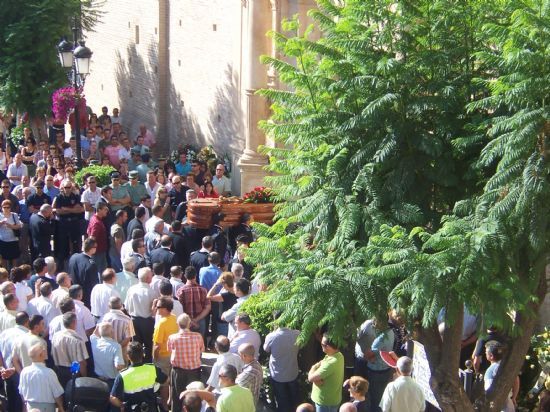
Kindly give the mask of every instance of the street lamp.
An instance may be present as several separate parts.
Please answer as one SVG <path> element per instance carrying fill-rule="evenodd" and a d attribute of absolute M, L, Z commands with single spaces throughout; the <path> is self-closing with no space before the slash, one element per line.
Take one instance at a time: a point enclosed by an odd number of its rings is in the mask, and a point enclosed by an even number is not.
<path fill-rule="evenodd" d="M 77 168 L 81 168 L 82 164 L 81 142 L 80 119 L 79 108 L 80 98 L 78 90 L 83 88 L 85 80 L 89 73 L 90 63 L 92 51 L 86 46 L 84 41 L 78 41 L 78 35 L 79 29 L 77 23 L 76 17 L 73 21 L 73 43 L 63 39 L 57 47 L 59 59 L 63 68 L 70 69 L 68 76 L 72 84 L 75 91 L 75 106 L 74 110 L 75 122 L 76 155 L 77 161 Z"/>

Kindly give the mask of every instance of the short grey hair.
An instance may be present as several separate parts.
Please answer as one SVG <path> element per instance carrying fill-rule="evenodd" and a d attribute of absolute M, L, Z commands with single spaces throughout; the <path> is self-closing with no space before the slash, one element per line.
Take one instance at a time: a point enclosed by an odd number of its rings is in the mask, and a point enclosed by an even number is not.
<path fill-rule="evenodd" d="M 244 268 L 242 264 L 240 263 L 233 263 L 231 267 L 231 272 L 236 276 L 234 277 L 238 278 L 242 277 L 244 272 Z"/>
<path fill-rule="evenodd" d="M 137 262 L 136 263 L 136 258 L 133 256 L 127 256 L 122 260 L 123 269 L 129 272 L 133 272 L 135 269 Z"/>
<path fill-rule="evenodd" d="M 397 363 L 397 367 L 399 371 L 400 371 L 402 375 L 410 375 L 412 371 L 413 367 L 413 363 L 412 359 L 406 356 L 403 356 L 398 359 Z"/>
<path fill-rule="evenodd" d="M 114 310 L 121 309 L 122 307 L 122 300 L 119 298 L 121 297 L 113 296 L 109 299 L 109 308 L 112 309 L 116 309 Z"/>
<path fill-rule="evenodd" d="M 220 369 L 219 374 L 224 376 L 232 382 L 235 382 L 237 375 L 237 370 L 234 365 L 228 364 L 224 364 Z"/>
<path fill-rule="evenodd" d="M 47 266 L 48 273 L 52 274 L 50 273 L 54 271 L 55 271 L 56 266 L 56 262 L 54 257 L 50 256 L 48 256 L 45 258 L 45 262 Z"/>
<path fill-rule="evenodd" d="M 100 322 L 98 326 L 98 331 L 100 336 L 103 337 L 112 337 L 113 327 L 111 323 L 107 322 Z"/>
<path fill-rule="evenodd" d="M 152 274 L 152 270 L 148 267 L 143 267 L 138 270 L 138 277 L 139 281 L 145 281 L 149 275 L 150 274 Z"/>

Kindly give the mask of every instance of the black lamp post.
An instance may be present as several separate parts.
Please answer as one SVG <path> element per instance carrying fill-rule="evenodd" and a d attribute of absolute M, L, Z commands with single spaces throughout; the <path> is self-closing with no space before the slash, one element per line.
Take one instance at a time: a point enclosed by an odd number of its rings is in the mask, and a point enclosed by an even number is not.
<path fill-rule="evenodd" d="M 78 41 L 78 34 L 79 30 L 76 19 L 73 20 L 73 43 L 69 42 L 65 39 L 61 41 L 57 47 L 59 57 L 62 67 L 70 70 L 68 75 L 75 91 L 84 86 L 85 80 L 89 72 L 92 51 L 86 46 L 84 41 Z M 82 168 L 81 139 L 79 106 L 80 100 L 77 92 L 74 112 L 75 120 L 75 130 L 76 148 L 77 168 Z"/>

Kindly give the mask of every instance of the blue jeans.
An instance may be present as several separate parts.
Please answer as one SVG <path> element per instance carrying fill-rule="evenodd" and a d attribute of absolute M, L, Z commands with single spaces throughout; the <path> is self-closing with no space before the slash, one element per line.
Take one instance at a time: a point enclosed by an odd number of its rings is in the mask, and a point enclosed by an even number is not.
<path fill-rule="evenodd" d="M 318 412 L 338 412 L 339 406 L 337 405 L 333 406 L 321 405 L 315 404 L 315 411 Z"/>
<path fill-rule="evenodd" d="M 107 253 L 105 252 L 99 252 L 101 253 L 96 253 L 92 258 L 95 262 L 98 270 L 99 276 L 98 275 L 99 283 L 102 283 L 101 279 L 101 275 L 104 270 L 108 267 L 107 257 Z"/>
<path fill-rule="evenodd" d="M 112 253 L 109 253 L 109 257 L 111 265 L 110 267 L 114 269 L 117 273 L 122 271 L 122 265 L 121 261 L 120 256 L 117 255 Z"/>
<path fill-rule="evenodd" d="M 279 412 L 294 411 L 298 405 L 300 400 L 299 397 L 299 385 L 297 379 L 293 381 L 287 382 L 278 382 L 270 377 L 270 381 L 273 389 L 273 392 L 277 406 L 276 411 Z"/>

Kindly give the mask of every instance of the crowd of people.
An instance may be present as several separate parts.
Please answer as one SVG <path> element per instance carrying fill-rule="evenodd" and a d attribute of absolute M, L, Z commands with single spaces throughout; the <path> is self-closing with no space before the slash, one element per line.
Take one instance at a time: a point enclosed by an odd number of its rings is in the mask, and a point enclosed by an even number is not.
<path fill-rule="evenodd" d="M 246 262 L 246 249 L 254 239 L 250 215 L 244 214 L 239 225 L 225 231 L 220 224 L 224 215 L 215 215 L 210 229 L 199 229 L 185 221 L 188 202 L 197 197 L 229 196 L 232 187 L 221 163 L 212 171 L 182 150 L 175 164 L 160 155 L 151 159 L 156 140 L 152 132 L 142 125 L 133 143 L 125 132 L 118 110 L 110 116 L 105 106 L 100 117 L 91 114 L 84 119 L 86 135 L 82 137 L 82 157 L 85 163 L 114 165 L 110 186 L 98 187 L 96 175 L 85 175 L 82 186 L 75 182 L 75 139 L 54 128 L 51 141 L 36 141 L 26 128 L 24 145 L 16 150 L 0 149 L 1 196 L 0 231 L 0 370 L 4 384 L 7 411 L 65 411 L 65 387 L 75 375 L 96 377 L 108 386 L 111 410 L 127 410 L 144 404 L 149 410 L 251 412 L 260 407 L 260 394 L 265 379 L 259 356 L 269 357 L 268 371 L 277 412 L 302 411 L 332 412 L 343 411 L 424 411 L 424 393 L 411 377 L 412 360 L 404 355 L 406 329 L 397 313 L 392 312 L 387 319 L 365 321 L 358 330 L 353 377 L 345 379 L 344 357 L 337 344 L 326 334 L 318 336 L 323 358 L 308 370 L 298 365 L 298 331 L 281 326 L 261 337 L 248 314 L 240 308 L 248 298 L 264 289 L 253 277 L 253 267 Z M 206 350 L 218 355 L 210 373 L 204 377 L 203 355 Z M 311 403 L 302 403 L 308 396 L 299 382 L 302 371 L 311 385 Z M 499 348 L 491 344 L 486 354 L 491 363 L 498 363 Z M 397 365 L 391 365 L 381 356 L 386 351 L 394 357 Z"/>

